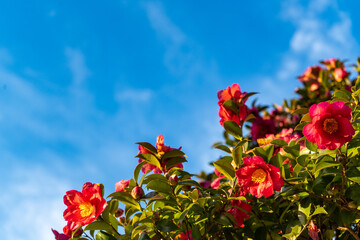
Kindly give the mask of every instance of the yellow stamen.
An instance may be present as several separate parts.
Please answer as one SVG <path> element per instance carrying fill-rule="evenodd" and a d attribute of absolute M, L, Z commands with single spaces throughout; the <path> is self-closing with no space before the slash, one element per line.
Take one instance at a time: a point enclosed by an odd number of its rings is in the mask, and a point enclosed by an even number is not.
<path fill-rule="evenodd" d="M 330 134 L 331 134 L 337 131 L 338 129 L 338 122 L 333 118 L 329 118 L 324 121 L 323 126 L 324 131 L 325 131 Z"/>
<path fill-rule="evenodd" d="M 265 171 L 262 169 L 258 169 L 254 171 L 252 175 L 252 181 L 256 183 L 261 183 L 265 181 L 267 175 Z"/>
<path fill-rule="evenodd" d="M 91 203 L 87 202 L 86 202 L 84 203 L 83 203 L 79 205 L 80 213 L 81 217 L 86 217 L 90 216 L 93 212 L 93 207 Z"/>

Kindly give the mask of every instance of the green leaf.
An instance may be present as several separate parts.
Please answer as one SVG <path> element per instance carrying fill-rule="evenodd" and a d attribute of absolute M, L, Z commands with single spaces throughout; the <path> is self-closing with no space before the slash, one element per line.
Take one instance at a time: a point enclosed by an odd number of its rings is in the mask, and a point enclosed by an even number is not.
<path fill-rule="evenodd" d="M 179 230 L 179 227 L 172 222 L 171 220 L 167 219 L 163 219 L 158 222 L 157 223 L 156 225 L 157 229 L 161 232 L 170 232 L 174 231 Z"/>
<path fill-rule="evenodd" d="M 300 221 L 301 224 L 304 225 L 306 224 L 308 219 L 310 215 L 311 207 L 311 203 L 309 203 L 302 205 L 303 204 L 299 204 L 298 211 L 298 217 Z"/>
<path fill-rule="evenodd" d="M 153 154 L 149 153 L 140 153 L 142 154 L 138 154 L 136 157 L 141 159 L 161 169 L 161 165 L 159 161 Z"/>
<path fill-rule="evenodd" d="M 235 171 L 231 164 L 231 161 L 228 160 L 230 159 L 222 158 L 213 163 L 216 168 L 225 176 L 229 179 L 232 179 L 235 175 Z"/>
<path fill-rule="evenodd" d="M 305 114 L 301 119 L 300 122 L 311 122 L 312 120 L 309 113 Z"/>
<path fill-rule="evenodd" d="M 124 204 L 130 207 L 134 208 L 138 210 L 141 210 L 140 204 L 135 200 L 132 197 L 129 193 L 125 192 L 115 192 L 111 194 L 107 197 L 107 198 L 111 197 L 120 201 Z"/>
<path fill-rule="evenodd" d="M 235 137 L 236 139 L 241 140 L 242 136 L 242 130 L 236 122 L 232 121 L 225 121 L 223 124 L 224 127 L 227 132 Z"/>
<path fill-rule="evenodd" d="M 231 100 L 229 100 L 225 101 L 222 105 L 224 107 L 228 110 L 229 110 L 238 115 L 239 113 L 239 107 L 235 102 Z"/>
<path fill-rule="evenodd" d="M 114 231 L 113 230 L 111 226 L 107 223 L 103 221 L 94 221 L 87 225 L 84 229 L 84 231 L 97 230 L 104 230 L 110 232 Z"/>
<path fill-rule="evenodd" d="M 168 179 L 166 177 L 161 174 L 158 174 L 157 173 L 153 174 L 147 175 L 143 181 L 143 184 L 146 184 L 153 180 L 161 181 L 164 182 L 168 182 Z"/>
<path fill-rule="evenodd" d="M 306 139 L 305 141 L 305 145 L 310 151 L 315 152 L 316 152 L 318 148 L 316 144 L 317 143 L 313 143 L 309 141 Z"/>
<path fill-rule="evenodd" d="M 272 144 L 274 144 L 280 146 L 281 147 L 289 145 L 288 144 L 285 140 L 281 139 L 274 139 L 276 140 L 272 140 L 271 143 Z"/>
<path fill-rule="evenodd" d="M 214 146 L 214 148 L 219 149 L 230 154 L 231 154 L 231 150 L 226 145 L 220 144 L 218 144 Z"/>
<path fill-rule="evenodd" d="M 304 126 L 308 124 L 308 122 L 303 122 L 299 124 L 294 128 L 294 131 L 302 131 Z"/>
<path fill-rule="evenodd" d="M 292 115 L 298 115 L 305 114 L 309 112 L 309 109 L 307 108 L 300 108 L 292 112 Z"/>
<path fill-rule="evenodd" d="M 186 157 L 185 153 L 180 150 L 176 149 L 174 149 L 172 150 L 167 152 L 162 156 L 162 160 L 165 160 L 170 158 L 179 157 Z"/>
<path fill-rule="evenodd" d="M 136 144 L 140 145 L 149 151 L 154 154 L 157 154 L 157 150 L 152 144 L 145 142 L 137 142 Z"/>
<path fill-rule="evenodd" d="M 256 119 L 256 117 L 251 113 L 247 115 L 243 121 L 244 122 L 251 121 L 249 120 Z"/>
<path fill-rule="evenodd" d="M 239 167 L 243 164 L 242 159 L 242 146 L 239 146 L 235 147 L 235 148 L 232 153 L 233 159 L 237 167 Z"/>
<path fill-rule="evenodd" d="M 145 186 L 149 189 L 151 189 L 158 192 L 162 193 L 171 194 L 172 189 L 171 189 L 170 185 L 166 182 L 159 181 L 155 180 L 151 181 Z"/>
<path fill-rule="evenodd" d="M 315 210 L 311 215 L 311 217 L 316 215 L 319 214 L 329 214 L 327 212 L 323 207 L 317 206 Z"/>
<path fill-rule="evenodd" d="M 166 162 L 165 169 L 166 171 L 176 166 L 181 163 L 187 162 L 187 160 L 183 157 L 173 157 L 175 158 L 171 158 Z"/>
<path fill-rule="evenodd" d="M 272 157 L 271 158 L 269 163 L 274 166 L 280 169 L 282 165 L 283 161 L 283 156 L 282 158 L 281 154 L 278 153 L 276 154 Z"/>
<path fill-rule="evenodd" d="M 317 164 L 316 165 L 315 170 L 315 174 L 322 170 L 323 169 L 331 167 L 335 167 L 340 165 L 340 163 L 339 162 L 331 161 L 325 160 L 327 161 L 322 161 Z"/>
<path fill-rule="evenodd" d="M 295 145 L 290 147 L 291 146 L 284 146 L 283 148 L 285 152 L 289 153 L 295 158 L 299 156 L 300 150 L 300 145 L 298 144 Z"/>
<path fill-rule="evenodd" d="M 116 240 L 116 238 L 109 234 L 105 232 L 101 231 L 99 231 L 95 237 L 95 240 Z"/>
<path fill-rule="evenodd" d="M 315 179 L 313 183 L 312 189 L 314 192 L 315 193 L 319 195 L 323 194 L 325 192 L 328 185 L 334 178 L 335 177 L 331 175 L 328 175 L 324 176 L 320 176 Z"/>
<path fill-rule="evenodd" d="M 134 178 L 136 182 L 137 184 L 138 182 L 138 180 L 139 174 L 142 168 L 145 163 L 145 161 L 143 161 L 137 165 L 134 171 Z"/>
<path fill-rule="evenodd" d="M 182 185 L 195 186 L 199 188 L 202 188 L 200 184 L 197 182 L 193 180 L 190 179 L 188 180 L 179 181 L 178 184 L 178 185 Z"/>
<path fill-rule="evenodd" d="M 360 183 L 360 167 L 352 167 L 348 169 L 345 174 L 346 174 L 346 177 L 350 180 L 357 183 Z"/>
<path fill-rule="evenodd" d="M 341 99 L 346 102 L 350 100 L 351 96 L 351 93 L 349 91 L 345 90 L 335 90 L 334 94 L 333 92 L 333 97 L 335 97 Z"/>

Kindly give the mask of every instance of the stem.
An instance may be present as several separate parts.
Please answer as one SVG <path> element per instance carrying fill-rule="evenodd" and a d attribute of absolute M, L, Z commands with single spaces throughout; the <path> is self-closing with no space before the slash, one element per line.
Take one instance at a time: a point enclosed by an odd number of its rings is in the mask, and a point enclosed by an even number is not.
<path fill-rule="evenodd" d="M 260 221 L 265 228 L 269 235 L 270 239 L 271 240 L 273 240 L 270 232 L 267 228 L 265 224 L 261 218 L 261 216 L 257 215 L 257 214 L 253 209 L 252 211 L 254 214 Z"/>
<path fill-rule="evenodd" d="M 348 231 L 356 240 L 360 240 L 360 238 L 351 228 L 347 227 L 338 227 L 337 229 L 344 231 Z"/>

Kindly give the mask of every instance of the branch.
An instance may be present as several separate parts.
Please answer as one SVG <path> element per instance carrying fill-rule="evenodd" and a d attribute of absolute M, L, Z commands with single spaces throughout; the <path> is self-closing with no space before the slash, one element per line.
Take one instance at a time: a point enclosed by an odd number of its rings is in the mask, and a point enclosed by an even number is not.
<path fill-rule="evenodd" d="M 360 238 L 351 228 L 347 227 L 338 227 L 337 229 L 344 231 L 348 231 L 356 240 L 360 240 Z"/>

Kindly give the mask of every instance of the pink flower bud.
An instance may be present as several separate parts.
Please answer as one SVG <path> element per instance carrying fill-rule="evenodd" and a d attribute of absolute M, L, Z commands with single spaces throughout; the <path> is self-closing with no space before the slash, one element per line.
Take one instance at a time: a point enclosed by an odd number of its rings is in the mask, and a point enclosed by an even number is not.
<path fill-rule="evenodd" d="M 125 188 L 129 186 L 129 180 L 122 180 L 120 181 L 115 184 L 115 188 L 116 192 L 125 191 L 126 191 Z"/>
<path fill-rule="evenodd" d="M 171 175 L 169 178 L 169 182 L 171 186 L 175 186 L 178 182 L 178 176 L 175 174 Z"/>
<path fill-rule="evenodd" d="M 317 227 L 313 222 L 312 220 L 311 220 L 308 226 L 308 233 L 312 240 L 319 240 L 318 233 L 320 231 Z"/>
<path fill-rule="evenodd" d="M 131 196 L 136 200 L 139 200 L 143 195 L 143 191 L 141 187 L 137 186 L 133 188 L 131 192 Z"/>

